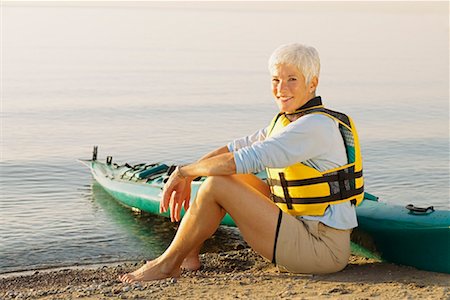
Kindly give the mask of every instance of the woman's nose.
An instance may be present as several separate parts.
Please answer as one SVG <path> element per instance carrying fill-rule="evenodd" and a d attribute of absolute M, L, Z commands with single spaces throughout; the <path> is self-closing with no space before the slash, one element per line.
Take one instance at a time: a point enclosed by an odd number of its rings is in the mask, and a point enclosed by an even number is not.
<path fill-rule="evenodd" d="M 285 91 L 287 88 L 287 84 L 285 82 L 281 81 L 280 81 L 277 87 L 277 90 L 279 93 Z"/>

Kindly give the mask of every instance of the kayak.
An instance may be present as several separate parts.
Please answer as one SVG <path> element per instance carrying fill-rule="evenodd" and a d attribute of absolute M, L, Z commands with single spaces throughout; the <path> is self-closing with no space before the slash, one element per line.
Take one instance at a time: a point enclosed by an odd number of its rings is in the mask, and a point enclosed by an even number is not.
<path fill-rule="evenodd" d="M 376 196 L 366 193 L 364 201 L 356 209 L 359 226 L 352 231 L 352 253 L 367 257 L 375 258 L 394 263 L 411 266 L 424 270 L 446 273 L 450 273 L 450 211 L 436 210 L 432 207 L 418 208 L 412 205 L 405 207 L 379 202 Z M 170 174 L 175 167 L 160 163 L 130 165 L 126 164 L 120 165 L 112 163 L 112 157 L 108 156 L 106 162 L 97 161 L 97 151 L 94 147 L 93 159 L 89 160 L 79 160 L 89 167 L 94 178 L 101 187 L 116 200 L 125 206 L 150 213 L 169 217 L 169 213 L 159 213 L 159 207 L 163 187 Z M 191 195 L 191 201 L 194 201 L 199 187 L 205 178 L 199 177 L 192 182 Z M 232 218 L 227 214 L 220 224 L 230 226 L 236 226 Z M 266 178 L 265 172 L 255 174 L 262 179 Z M 180 214 L 184 216 L 184 209 Z"/>

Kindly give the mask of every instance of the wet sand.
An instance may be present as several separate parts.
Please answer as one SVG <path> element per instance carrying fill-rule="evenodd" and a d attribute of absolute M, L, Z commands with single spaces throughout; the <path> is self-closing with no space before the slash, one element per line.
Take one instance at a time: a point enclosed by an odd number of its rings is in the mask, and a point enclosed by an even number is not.
<path fill-rule="evenodd" d="M 342 272 L 328 275 L 299 275 L 279 272 L 278 268 L 256 254 L 249 248 L 239 250 L 202 254 L 201 259 L 203 266 L 200 270 L 193 272 L 183 272 L 180 278 L 173 278 L 146 283 L 124 284 L 117 280 L 118 275 L 135 269 L 145 262 L 130 262 L 112 265 L 70 268 L 55 270 L 44 270 L 31 272 L 27 274 L 16 274 L 2 275 L 0 281 L 0 299 L 120 299 L 199 299 L 203 298 L 212 299 L 272 299 L 276 298 L 293 299 L 450 299 L 450 274 L 421 271 L 414 268 L 385 263 L 352 255 L 349 264 Z"/>

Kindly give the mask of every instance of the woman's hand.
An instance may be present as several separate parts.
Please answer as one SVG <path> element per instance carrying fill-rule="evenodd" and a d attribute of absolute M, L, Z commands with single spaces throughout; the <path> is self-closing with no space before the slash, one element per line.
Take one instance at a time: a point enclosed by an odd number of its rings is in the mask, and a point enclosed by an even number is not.
<path fill-rule="evenodd" d="M 164 186 L 163 191 L 162 200 L 160 203 L 160 213 L 165 213 L 170 206 L 170 217 L 172 222 L 180 221 L 181 217 L 181 210 L 184 205 L 185 212 L 189 207 L 191 191 L 191 186 L 192 178 L 183 176 L 180 171 L 180 167 L 177 167 L 174 172 L 173 172 Z"/>
<path fill-rule="evenodd" d="M 180 221 L 181 210 L 184 205 L 185 211 L 189 208 L 191 192 L 191 184 L 194 178 L 200 176 L 231 175 L 236 173 L 236 168 L 233 153 L 228 152 L 228 147 L 224 146 L 204 156 L 197 162 L 181 167 L 177 167 L 171 175 L 163 188 L 163 192 L 162 199 L 160 203 L 160 213 L 165 213 L 170 207 L 170 213 L 171 221 Z"/>

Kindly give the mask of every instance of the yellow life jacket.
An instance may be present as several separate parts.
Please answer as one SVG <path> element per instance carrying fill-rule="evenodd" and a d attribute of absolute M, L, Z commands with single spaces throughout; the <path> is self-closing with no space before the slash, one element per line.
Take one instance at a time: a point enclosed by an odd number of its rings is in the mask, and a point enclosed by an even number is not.
<path fill-rule="evenodd" d="M 362 160 L 358 136 L 352 119 L 345 114 L 324 108 L 320 101 L 311 101 L 306 106 L 315 102 L 317 105 L 297 111 L 289 115 L 300 114 L 300 118 L 307 114 L 323 114 L 337 121 L 345 144 L 348 163 L 340 167 L 321 172 L 300 162 L 284 168 L 267 168 L 268 182 L 271 189 L 271 198 L 281 210 L 295 216 L 303 215 L 322 216 L 329 205 L 350 201 L 357 206 L 363 201 L 364 193 L 362 170 Z M 284 113 L 279 113 L 272 121 L 268 128 L 268 137 L 281 131 L 291 122 Z"/>

